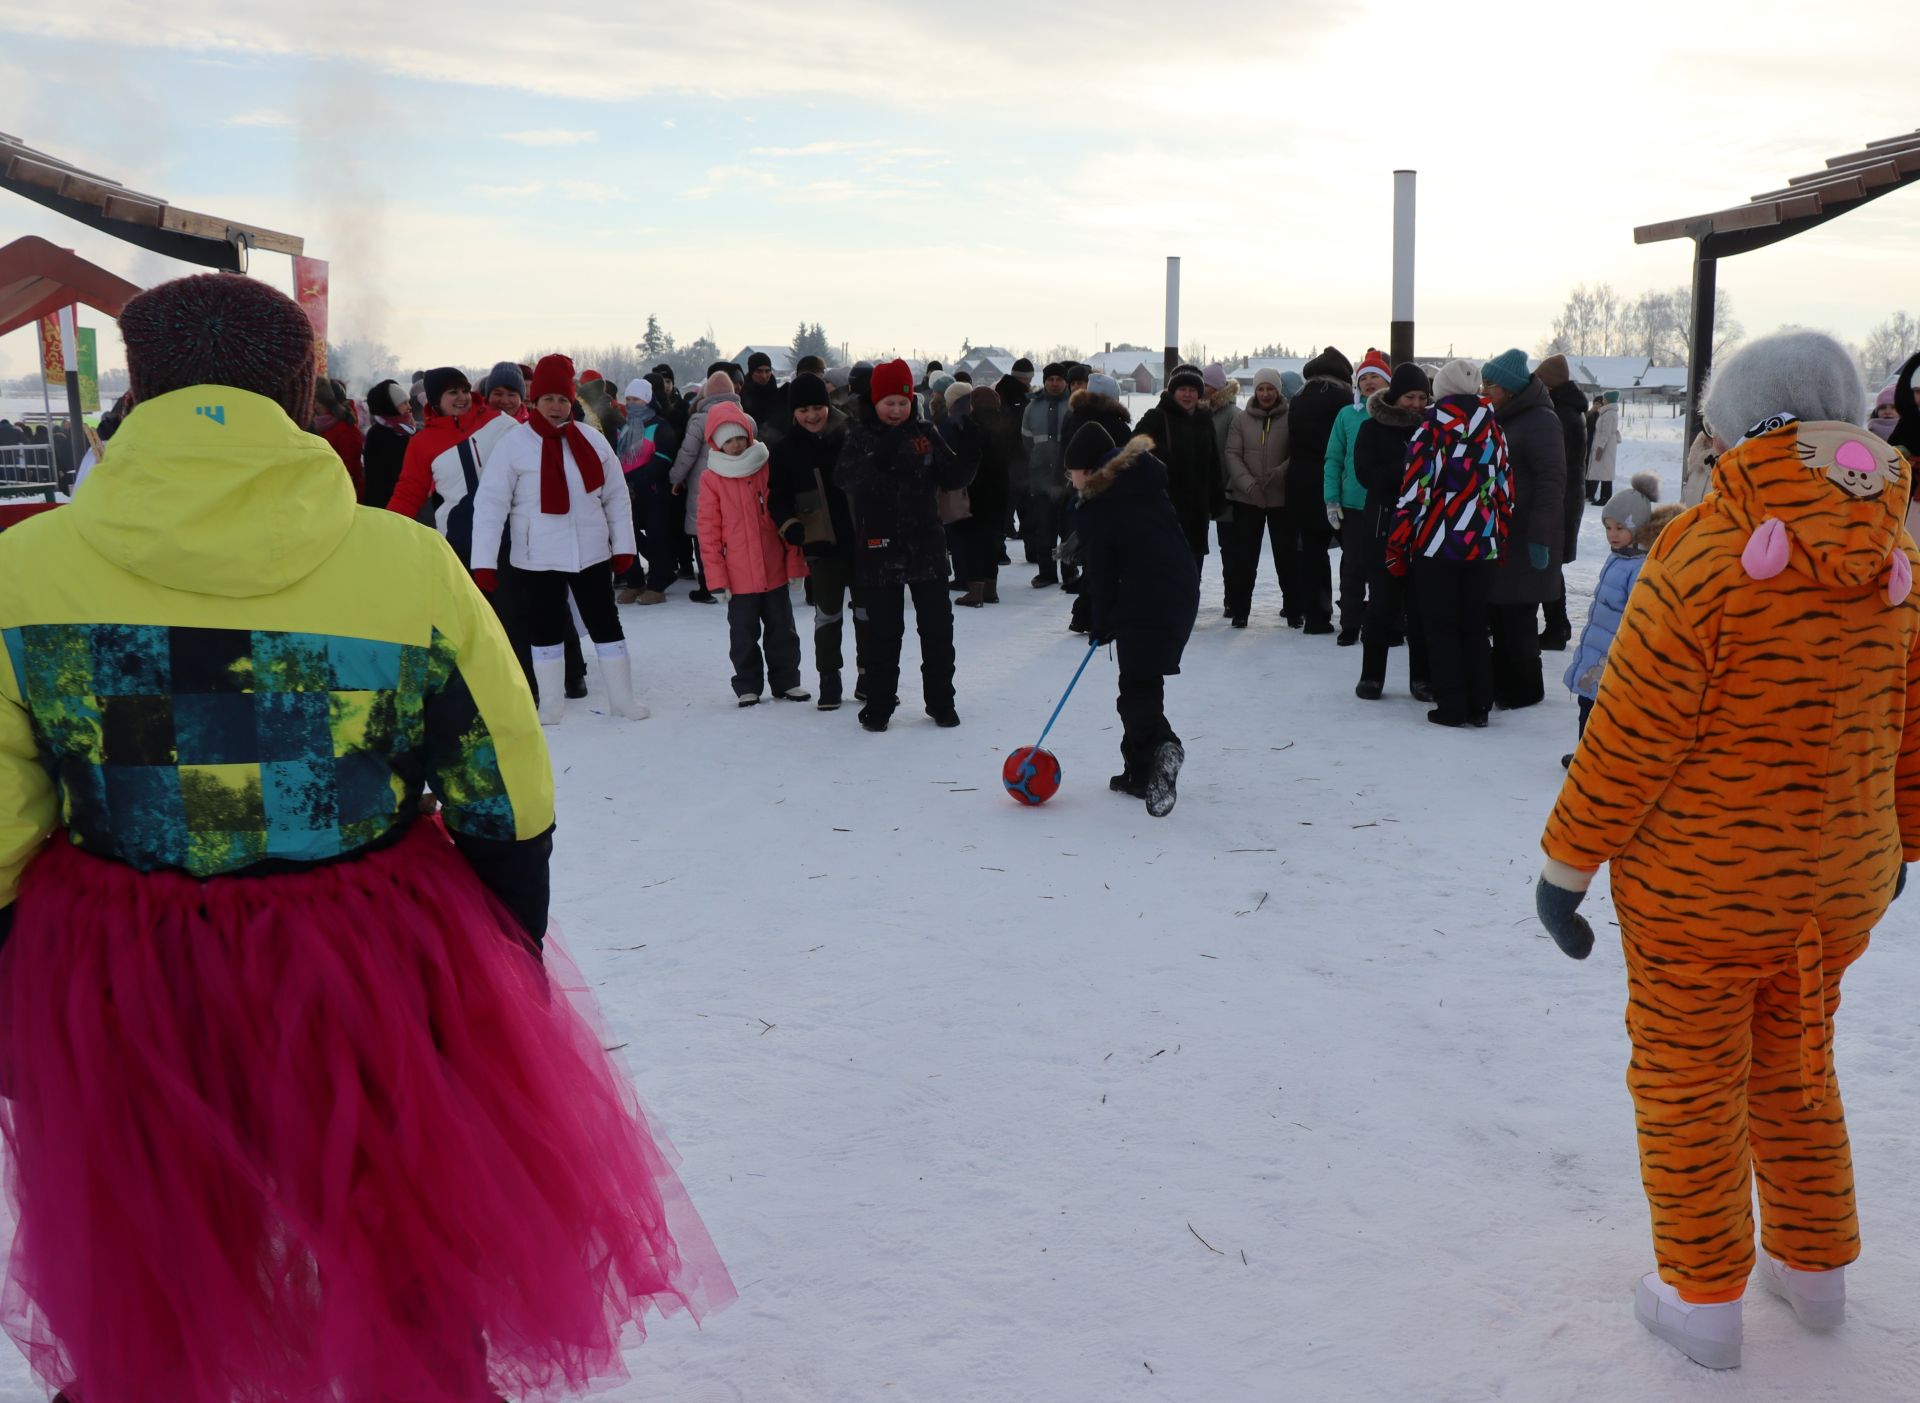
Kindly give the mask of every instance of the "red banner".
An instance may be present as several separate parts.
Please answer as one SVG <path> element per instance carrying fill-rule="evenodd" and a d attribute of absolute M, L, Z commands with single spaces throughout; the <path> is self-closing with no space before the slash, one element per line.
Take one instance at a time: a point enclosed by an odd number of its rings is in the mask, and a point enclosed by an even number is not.
<path fill-rule="evenodd" d="M 43 379 L 47 384 L 64 385 L 66 368 L 58 313 L 51 313 L 40 318 L 38 324 Z"/>
<path fill-rule="evenodd" d="M 327 373 L 328 305 L 330 275 L 328 261 L 300 256 L 292 258 L 296 300 L 307 315 L 315 333 L 317 374 L 324 377 Z"/>

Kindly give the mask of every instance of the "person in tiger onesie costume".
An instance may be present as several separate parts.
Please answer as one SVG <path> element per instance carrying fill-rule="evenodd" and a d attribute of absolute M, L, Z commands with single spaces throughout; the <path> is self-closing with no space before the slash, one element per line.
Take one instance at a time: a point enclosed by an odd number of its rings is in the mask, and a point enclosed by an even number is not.
<path fill-rule="evenodd" d="M 1593 933 L 1576 909 L 1598 867 L 1608 865 L 1628 973 L 1629 1073 L 1657 1266 L 1636 1288 L 1636 1318 L 1708 1368 L 1739 1364 L 1742 1296 L 1755 1263 L 1751 1201 L 1756 1180 L 1761 1204 L 1761 1277 L 1813 1329 L 1837 1327 L 1844 1313 L 1844 1268 L 1859 1252 L 1850 1151 L 1829 1049 L 1842 972 L 1861 955 L 1920 848 L 1920 600 L 1910 596 L 1916 547 L 1903 525 L 1912 486 L 1906 459 L 1864 428 L 1868 397 L 1846 350 L 1819 332 L 1785 332 L 1750 344 L 1724 364 L 1703 408 L 1720 452 L 1711 493 L 1668 525 L 1649 555 L 1623 620 L 1592 716 L 1542 840 L 1548 860 L 1536 893 L 1541 920 L 1567 955 L 1585 958 Z"/>

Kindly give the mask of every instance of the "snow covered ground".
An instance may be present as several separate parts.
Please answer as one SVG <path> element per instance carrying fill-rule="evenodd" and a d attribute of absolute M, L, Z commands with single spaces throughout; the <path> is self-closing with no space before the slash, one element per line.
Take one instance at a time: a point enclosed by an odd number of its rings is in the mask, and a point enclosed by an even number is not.
<path fill-rule="evenodd" d="M 639 1403 L 1059 1403 L 1371 1400 L 1911 1399 L 1920 1393 L 1916 1036 L 1920 967 L 1908 908 L 1849 976 L 1838 1052 L 1854 1134 L 1866 1254 L 1852 1274 L 1851 1323 L 1834 1338 L 1809 1337 L 1772 1297 L 1749 1296 L 1744 1369 L 1713 1377 L 1647 1336 L 1630 1318 L 1630 1283 L 1652 1264 L 1626 1092 L 1621 955 L 1605 941 L 1584 965 L 1565 960 L 1531 919 L 1539 837 L 1576 724 L 1553 654 L 1548 703 L 1468 733 L 1427 726 L 1395 653 L 1385 701 L 1355 701 L 1359 652 L 1285 629 L 1265 565 L 1252 628 L 1236 633 L 1221 619 L 1215 559 L 1184 675 L 1169 684 L 1169 713 L 1189 752 L 1177 811 L 1161 822 L 1105 789 L 1118 760 L 1112 661 L 1097 657 L 1049 742 L 1067 769 L 1064 792 L 1037 811 L 1012 805 L 997 782 L 1004 751 L 1032 741 L 1085 649 L 1065 628 L 1067 600 L 1004 571 L 1000 607 L 958 612 L 960 730 L 936 730 L 907 688 L 892 731 L 873 737 L 846 710 L 732 705 L 722 610 L 685 603 L 625 611 L 654 718 L 621 724 L 578 702 L 552 741 L 561 799 L 556 914 L 652 1111 L 679 1145 L 685 1179 L 741 1289 L 740 1302 L 696 1332 L 683 1317 L 657 1325 L 611 1398 Z M 1678 431 L 1626 445 L 1620 471 L 1658 470 L 1676 494 Z M 1605 548 L 1592 510 L 1573 579 L 1577 623 Z M 21 1363 L 7 1362 L 0 1400 L 38 1399 Z M 1603 883 L 1588 904 L 1597 930 L 1611 920 Z"/>

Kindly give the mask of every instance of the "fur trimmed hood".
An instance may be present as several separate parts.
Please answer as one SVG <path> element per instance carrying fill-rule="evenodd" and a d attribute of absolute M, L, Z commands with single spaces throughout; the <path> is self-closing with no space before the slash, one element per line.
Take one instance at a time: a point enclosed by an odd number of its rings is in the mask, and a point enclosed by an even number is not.
<path fill-rule="evenodd" d="M 1154 441 L 1149 435 L 1139 434 L 1133 436 L 1096 470 L 1089 474 L 1079 494 L 1082 501 L 1091 501 L 1112 489 L 1123 473 L 1143 459 L 1153 459 Z"/>
<path fill-rule="evenodd" d="M 1366 406 L 1369 416 L 1376 421 L 1391 428 L 1410 429 L 1421 423 L 1425 416 L 1425 410 L 1410 410 L 1396 404 L 1386 403 L 1387 390 L 1376 391 L 1368 398 Z"/>
<path fill-rule="evenodd" d="M 1240 388 L 1238 380 L 1229 378 L 1222 387 L 1211 392 L 1204 400 L 1204 407 L 1210 412 L 1216 413 L 1224 408 L 1237 405 Z"/>
<path fill-rule="evenodd" d="M 1068 400 L 1070 410 L 1083 417 L 1099 417 L 1126 416 L 1125 407 L 1118 398 L 1108 395 L 1095 393 L 1089 389 L 1084 388 L 1073 393 Z"/>

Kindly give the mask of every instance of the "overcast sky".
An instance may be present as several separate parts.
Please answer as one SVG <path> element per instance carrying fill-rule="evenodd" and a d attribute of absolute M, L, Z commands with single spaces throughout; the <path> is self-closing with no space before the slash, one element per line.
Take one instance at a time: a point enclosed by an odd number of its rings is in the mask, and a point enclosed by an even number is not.
<path fill-rule="evenodd" d="M 333 266 L 335 337 L 385 340 L 411 365 L 484 362 L 555 344 L 633 342 L 651 311 L 683 341 L 711 329 L 722 346 L 786 341 L 803 318 L 862 352 L 956 351 L 962 339 L 1013 346 L 1161 344 L 1165 256 L 1184 257 L 1182 339 L 1204 340 L 1215 356 L 1261 344 L 1384 346 L 1389 322 L 1392 169 L 1420 170 L 1418 349 L 1482 355 L 1539 341 L 1573 283 L 1608 281 L 1626 295 L 1687 280 L 1690 244 L 1633 245 L 1633 226 L 1737 204 L 1867 142 L 1913 129 L 1920 12 L 1906 0 L 1825 6 L 1704 1 L 1459 8 L 1353 1 L 1220 6 L 1134 3 L 965 7 L 883 3 L 624 5 L 293 3 L 219 0 L 0 0 L 0 131 L 187 208 L 298 233 Z M 1750 333 L 1801 322 L 1857 339 L 1894 309 L 1920 309 L 1920 187 L 1722 269 L 1722 285 Z M 146 283 L 180 270 L 14 197 L 0 195 L 0 236 L 39 232 Z M 31 368 L 30 333 L 0 339 L 0 375 Z M 260 254 L 254 273 L 288 287 L 288 260 Z M 102 362 L 122 363 L 117 337 L 102 335 Z"/>

